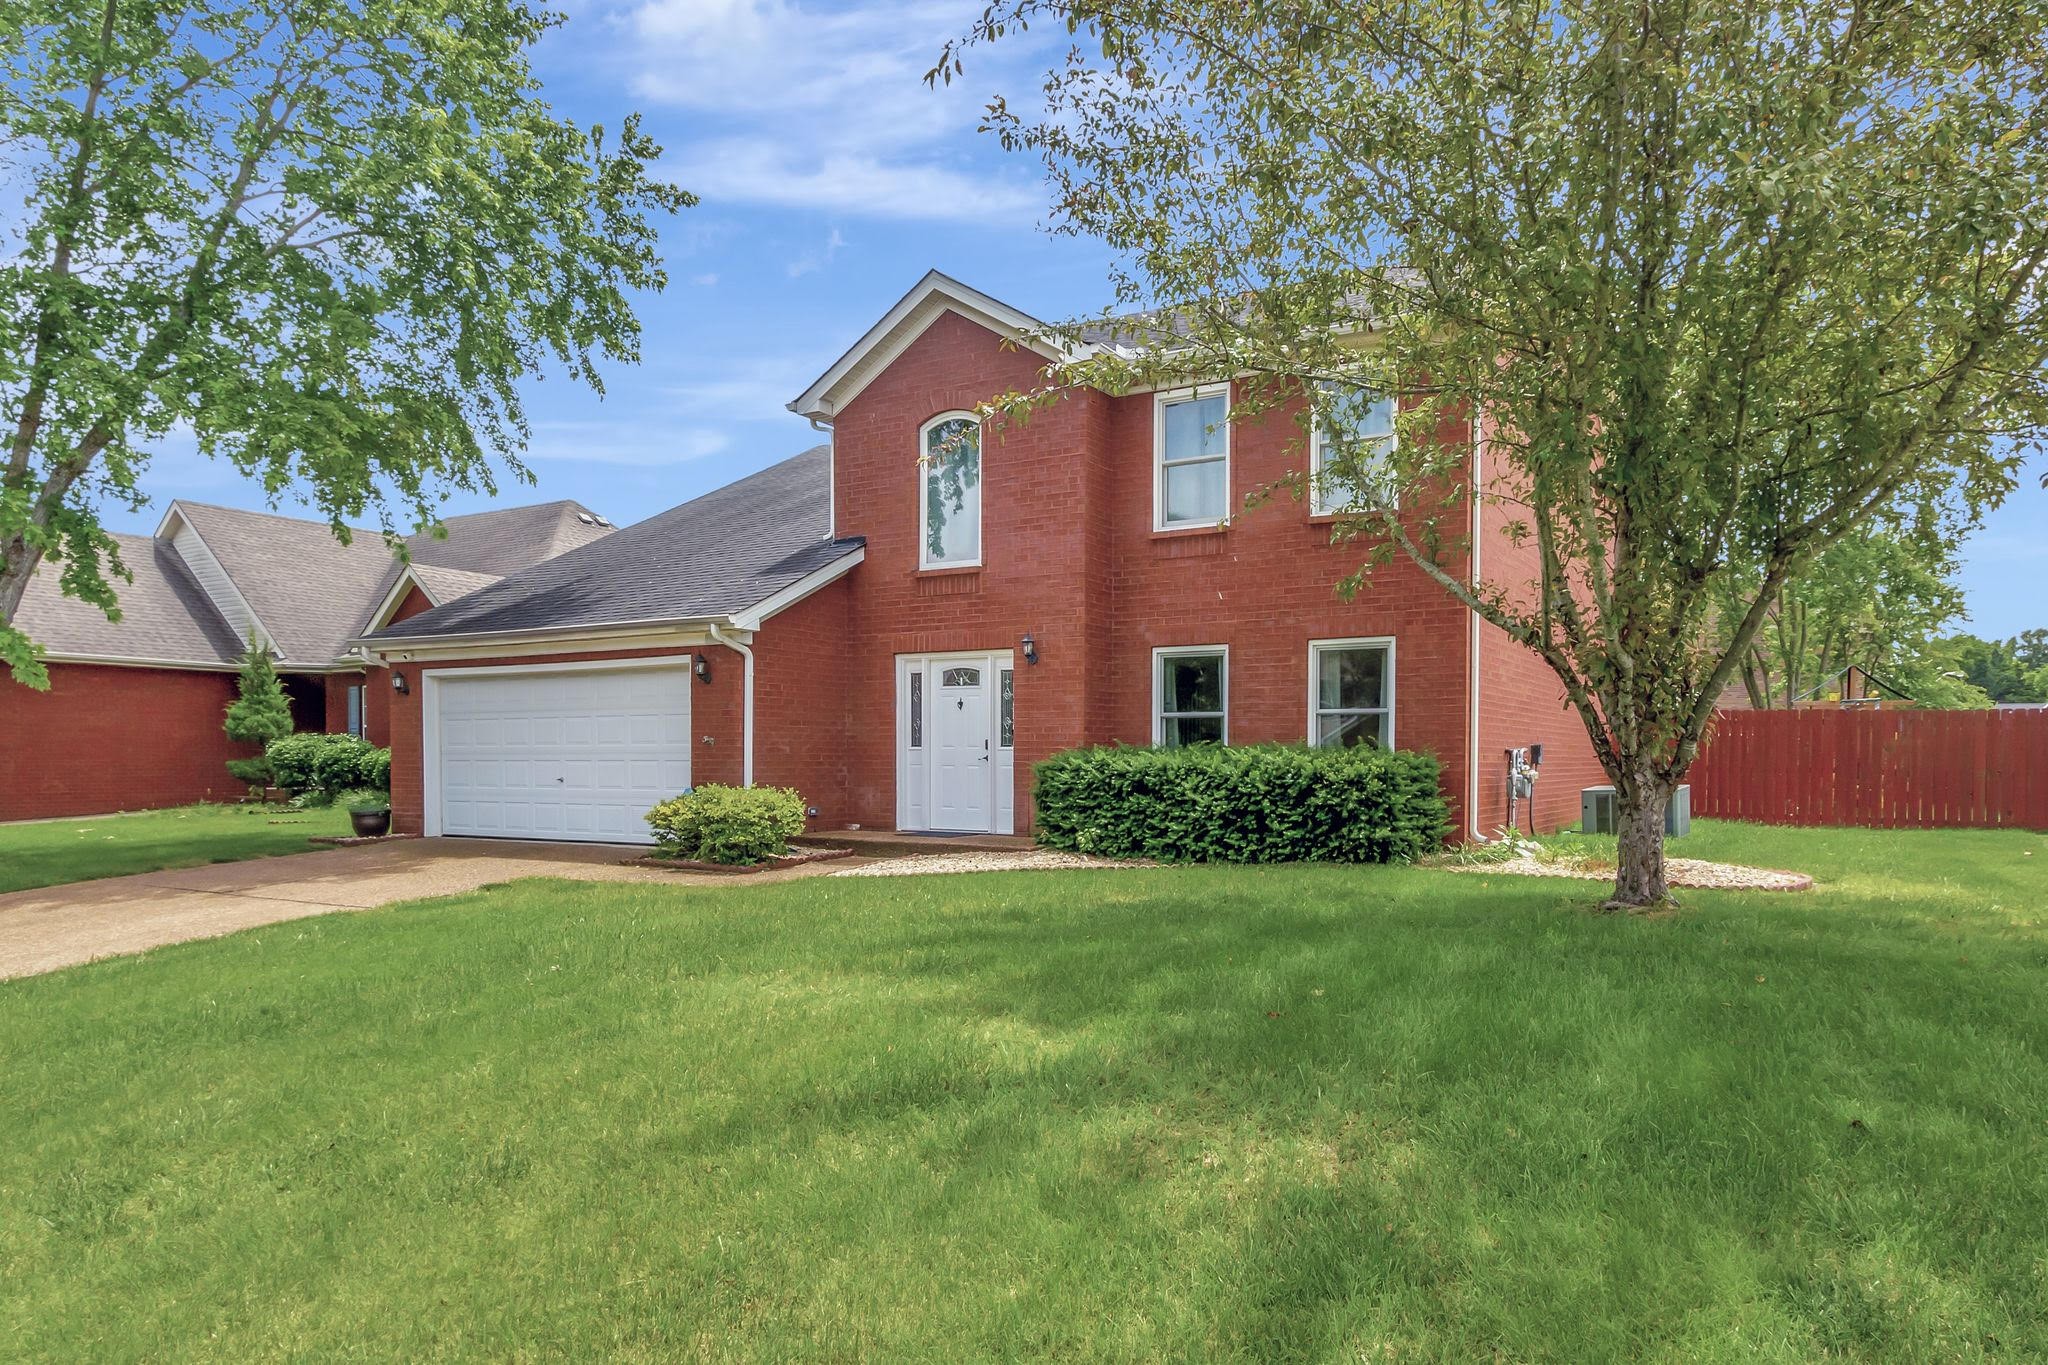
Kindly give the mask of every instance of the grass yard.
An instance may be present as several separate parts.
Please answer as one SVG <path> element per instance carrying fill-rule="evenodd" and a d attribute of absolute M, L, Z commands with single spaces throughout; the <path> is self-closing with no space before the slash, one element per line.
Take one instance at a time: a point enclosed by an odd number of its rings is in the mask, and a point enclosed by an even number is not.
<path fill-rule="evenodd" d="M 2039 1359 L 2048 1354 L 2048 840 L 2026 834 L 1773 831 L 1702 823 L 1685 852 L 1813 871 L 1825 887 L 1806 896 L 1694 892 L 1674 918 L 1593 916 L 1599 885 L 1406 869 L 1194 869 L 818 880 L 724 889 L 530 882 L 378 912 L 328 916 L 0 986 L 0 1334 L 13 1358 L 1193 1359 L 1674 1361 Z"/>
<path fill-rule="evenodd" d="M 296 812 L 278 808 L 202 804 L 157 811 L 71 820 L 0 824 L 0 892 L 4 892 L 163 869 L 180 868 L 306 851 L 308 836 L 348 834 L 350 817 L 341 808 Z"/>

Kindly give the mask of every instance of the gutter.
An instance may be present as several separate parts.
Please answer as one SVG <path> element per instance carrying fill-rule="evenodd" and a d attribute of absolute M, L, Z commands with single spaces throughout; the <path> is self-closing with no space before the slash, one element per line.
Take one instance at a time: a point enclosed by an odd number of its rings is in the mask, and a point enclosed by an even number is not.
<path fill-rule="evenodd" d="M 1482 844 L 1492 842 L 1479 826 L 1481 678 L 1480 655 L 1482 622 L 1478 610 L 1469 609 L 1468 651 L 1470 712 L 1468 723 L 1468 790 L 1467 795 L 1468 831 L 1471 838 Z M 1483 539 L 1483 508 L 1480 489 L 1483 467 L 1484 415 L 1477 412 L 1474 417 L 1472 467 L 1472 486 L 1470 497 L 1472 531 L 1470 551 L 1471 585 L 1476 597 L 1481 583 L 1481 543 Z"/>
<path fill-rule="evenodd" d="M 734 637 L 724 633 L 717 622 L 708 622 L 708 629 L 712 640 L 737 652 L 743 659 L 743 786 L 751 788 L 754 784 L 755 677 L 755 658 L 751 647 Z"/>

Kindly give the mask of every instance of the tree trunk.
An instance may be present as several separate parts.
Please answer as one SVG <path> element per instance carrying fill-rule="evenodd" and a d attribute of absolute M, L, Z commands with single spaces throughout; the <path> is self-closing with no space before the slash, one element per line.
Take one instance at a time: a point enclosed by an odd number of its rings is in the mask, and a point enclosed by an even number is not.
<path fill-rule="evenodd" d="M 4 554 L 0 554 L 0 626 L 11 626 L 36 566 L 25 542 L 17 540 L 6 545 Z"/>
<path fill-rule="evenodd" d="M 1671 784 L 1648 777 L 1616 785 L 1618 850 L 1615 891 L 1605 908 L 1630 911 L 1656 908 L 1670 903 L 1665 860 L 1665 821 L 1672 790 Z"/>

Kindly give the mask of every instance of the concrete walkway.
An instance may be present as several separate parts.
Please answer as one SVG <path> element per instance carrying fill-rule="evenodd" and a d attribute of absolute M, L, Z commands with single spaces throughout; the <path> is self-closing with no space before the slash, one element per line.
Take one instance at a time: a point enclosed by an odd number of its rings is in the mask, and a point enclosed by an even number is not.
<path fill-rule="evenodd" d="M 37 974 L 102 958 L 338 910 L 368 909 L 404 900 L 461 893 L 486 885 L 530 877 L 732 887 L 818 874 L 845 867 L 848 861 L 824 862 L 742 877 L 679 873 L 624 864 L 638 851 L 618 846 L 526 843 L 492 840 L 438 838 L 396 841 L 172 871 L 162 871 L 0 894 L 0 979 Z"/>

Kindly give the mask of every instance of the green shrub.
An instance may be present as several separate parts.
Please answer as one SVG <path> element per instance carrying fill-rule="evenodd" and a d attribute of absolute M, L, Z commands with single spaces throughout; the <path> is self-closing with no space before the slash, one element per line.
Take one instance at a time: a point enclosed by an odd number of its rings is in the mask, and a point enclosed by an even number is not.
<path fill-rule="evenodd" d="M 267 746 L 271 741 L 291 734 L 292 722 L 288 699 L 274 670 L 269 652 L 252 639 L 245 654 L 239 678 L 237 699 L 226 707 L 223 728 L 229 738 L 237 742 Z M 274 779 L 266 751 L 253 756 L 228 760 L 226 765 L 232 777 L 248 785 L 255 796 Z"/>
<path fill-rule="evenodd" d="M 1275 745 L 1228 747 L 1201 745 L 1181 749 L 1085 748 L 1057 754 L 1036 766 L 1037 839 L 1050 847 L 1111 857 L 1227 863 L 1380 862 L 1411 859 L 1439 850 L 1449 823 L 1437 758 L 1426 753 Z"/>
<path fill-rule="evenodd" d="M 805 817 L 804 799 L 793 789 L 765 787 L 741 788 L 709 783 L 654 807 L 646 816 L 661 854 L 684 859 L 734 865 L 749 865 L 788 853 L 790 839 L 803 832 Z"/>
<path fill-rule="evenodd" d="M 341 793 L 333 799 L 352 813 L 370 813 L 388 811 L 391 805 L 388 793 L 372 789 L 358 788 Z"/>
<path fill-rule="evenodd" d="M 278 786 L 298 794 L 318 793 L 331 799 L 335 793 L 358 788 L 389 790 L 389 753 L 354 735 L 304 733 L 291 735 L 272 741 L 265 751 Z"/>

